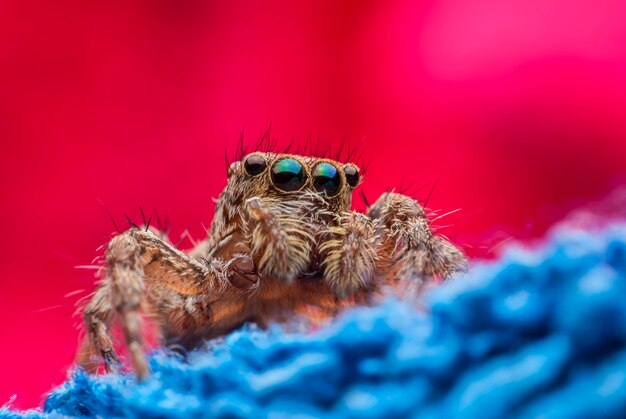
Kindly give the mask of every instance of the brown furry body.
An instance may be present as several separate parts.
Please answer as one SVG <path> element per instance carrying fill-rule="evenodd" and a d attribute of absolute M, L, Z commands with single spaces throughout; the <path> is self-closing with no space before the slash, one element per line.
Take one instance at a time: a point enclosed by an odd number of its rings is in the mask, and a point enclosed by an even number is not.
<path fill-rule="evenodd" d="M 89 334 L 88 345 L 102 355 L 108 368 L 117 367 L 119 361 L 113 349 L 109 328 L 115 314 L 119 316 L 134 369 L 140 378 L 148 373 L 143 344 L 140 309 L 150 312 L 157 320 L 165 340 L 191 347 L 200 340 L 222 335 L 248 321 L 264 326 L 272 322 L 286 322 L 298 313 L 317 318 L 331 317 L 343 308 L 359 303 L 368 303 L 387 285 L 392 285 L 399 280 L 409 280 L 419 284 L 435 277 L 445 278 L 466 268 L 467 262 L 462 252 L 442 237 L 433 234 L 423 209 L 415 200 L 401 194 L 385 193 L 363 214 L 350 211 L 352 191 L 360 179 L 347 177 L 359 169 L 355 166 L 318 158 L 284 154 L 254 153 L 230 166 L 228 183 L 219 198 L 209 237 L 187 253 L 180 252 L 159 231 L 135 227 L 113 238 L 106 251 L 106 276 L 84 310 L 84 318 Z M 299 189 L 286 191 L 274 173 L 279 162 L 286 159 L 302 170 Z M 318 174 L 322 162 L 335 175 L 332 194 L 320 189 L 316 181 L 329 179 Z M 79 360 L 82 365 L 93 368 L 90 350 L 85 350 Z M 251 175 L 250 161 L 257 162 L 256 171 Z"/>

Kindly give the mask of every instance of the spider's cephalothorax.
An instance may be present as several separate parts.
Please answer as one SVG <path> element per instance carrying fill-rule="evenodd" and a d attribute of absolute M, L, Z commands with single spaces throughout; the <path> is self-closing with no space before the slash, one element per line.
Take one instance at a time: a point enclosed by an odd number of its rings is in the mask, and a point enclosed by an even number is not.
<path fill-rule="evenodd" d="M 220 195 L 209 237 L 187 253 L 177 250 L 158 230 L 135 227 L 111 239 L 106 252 L 106 276 L 83 312 L 89 336 L 86 346 L 99 351 L 109 368 L 119 365 L 109 333 L 109 326 L 117 313 L 124 332 L 132 364 L 140 378 L 148 373 L 142 338 L 140 309 L 150 312 L 158 320 L 164 340 L 192 347 L 202 339 L 222 335 L 248 321 L 264 326 L 273 321 L 286 321 L 296 313 L 327 317 L 350 305 L 369 302 L 387 285 L 408 281 L 419 285 L 433 278 L 446 278 L 466 269 L 467 263 L 463 253 L 442 237 L 434 234 L 422 207 L 412 198 L 396 193 L 384 193 L 364 214 L 350 211 L 352 190 L 361 182 L 359 168 L 353 164 L 344 164 L 328 159 L 294 155 L 256 152 L 248 155 L 228 167 L 228 183 Z M 89 367 L 91 350 L 83 350 L 80 362 Z"/>

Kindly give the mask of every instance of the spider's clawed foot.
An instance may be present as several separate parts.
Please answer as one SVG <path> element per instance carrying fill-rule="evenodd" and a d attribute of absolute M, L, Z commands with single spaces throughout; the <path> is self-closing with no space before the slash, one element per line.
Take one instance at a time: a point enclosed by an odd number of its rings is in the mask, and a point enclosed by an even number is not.
<path fill-rule="evenodd" d="M 105 369 L 109 372 L 118 371 L 122 368 L 122 364 L 120 360 L 116 354 L 112 349 L 102 350 L 102 356 L 104 361 Z"/>

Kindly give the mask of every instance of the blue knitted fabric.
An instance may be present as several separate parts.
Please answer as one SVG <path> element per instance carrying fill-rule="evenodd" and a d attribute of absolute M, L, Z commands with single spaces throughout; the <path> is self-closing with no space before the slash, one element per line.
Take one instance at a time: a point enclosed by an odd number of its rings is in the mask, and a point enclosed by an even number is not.
<path fill-rule="evenodd" d="M 138 385 L 130 375 L 89 376 L 77 371 L 48 397 L 44 412 L 15 413 L 6 408 L 0 410 L 0 417 L 176 417 L 283 418 L 292 417 L 383 418 L 402 417 L 431 418 L 500 418 L 504 417 L 583 418 L 626 418 L 626 225 L 616 224 L 602 231 L 586 232 L 564 228 L 554 231 L 541 249 L 532 251 L 511 247 L 497 263 L 475 266 L 468 276 L 435 289 L 425 297 L 427 310 L 421 313 L 408 303 L 390 299 L 378 307 L 353 309 L 329 326 L 315 333 L 287 333 L 277 328 L 266 332 L 247 327 L 231 334 L 210 351 L 194 351 L 186 360 L 159 350 L 151 356 L 152 378 Z"/>

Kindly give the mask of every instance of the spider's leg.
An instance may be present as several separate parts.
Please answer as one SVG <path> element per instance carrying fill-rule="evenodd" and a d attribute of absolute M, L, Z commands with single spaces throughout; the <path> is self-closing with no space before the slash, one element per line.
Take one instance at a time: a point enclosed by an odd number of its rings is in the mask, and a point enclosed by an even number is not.
<path fill-rule="evenodd" d="M 310 262 L 313 238 L 310 228 L 304 216 L 298 218 L 298 208 L 284 208 L 279 205 L 273 205 L 269 201 L 257 197 L 249 199 L 246 203 L 250 221 L 251 253 L 258 271 L 261 275 L 275 277 L 286 283 L 290 283 L 306 270 Z"/>
<path fill-rule="evenodd" d="M 372 223 L 365 215 L 353 212 L 341 216 L 338 226 L 330 227 L 322 233 L 322 243 L 319 248 L 325 280 L 339 296 L 345 296 L 370 285 L 373 275 L 376 256 L 372 241 L 374 234 Z"/>
<path fill-rule="evenodd" d="M 102 356 L 104 360 L 106 369 L 110 371 L 118 368 L 121 364 L 114 350 L 111 338 L 108 331 L 114 312 L 111 303 L 111 285 L 109 281 L 103 281 L 86 307 L 83 312 L 84 318 L 88 333 L 88 337 L 81 345 L 80 351 L 77 357 L 78 364 L 82 366 L 88 371 L 93 373 L 97 370 L 98 364 L 92 360 L 94 353 L 94 347 Z"/>
<path fill-rule="evenodd" d="M 434 234 L 422 207 L 417 201 L 405 195 L 394 193 L 384 193 L 368 210 L 367 215 L 374 219 L 377 241 L 377 252 L 379 259 L 377 266 L 378 273 L 382 275 L 390 282 L 399 279 L 416 279 L 422 281 L 433 277 L 448 278 L 466 270 L 468 266 L 467 260 L 463 252 L 445 239 Z"/>
<path fill-rule="evenodd" d="M 205 263 L 192 259 L 149 231 L 138 228 L 133 228 L 111 239 L 106 252 L 107 275 L 93 298 L 84 309 L 84 318 L 93 343 L 102 354 L 109 367 L 119 364 L 112 347 L 108 327 L 114 313 L 118 313 L 132 364 L 139 378 L 145 377 L 148 372 L 142 337 L 142 323 L 139 310 L 145 302 L 153 303 L 170 324 L 177 319 L 197 326 L 218 321 L 227 306 L 242 295 L 241 290 L 230 283 L 229 279 L 249 274 L 246 269 L 253 265 L 247 256 L 241 255 L 226 263 L 215 260 L 210 263 Z M 181 296 L 178 300 L 182 307 L 174 305 L 158 307 L 159 302 L 175 295 Z M 146 296 L 152 301 L 145 301 Z"/>

